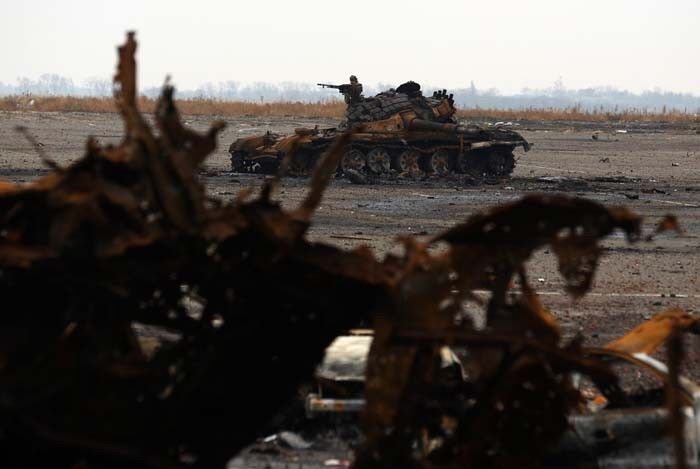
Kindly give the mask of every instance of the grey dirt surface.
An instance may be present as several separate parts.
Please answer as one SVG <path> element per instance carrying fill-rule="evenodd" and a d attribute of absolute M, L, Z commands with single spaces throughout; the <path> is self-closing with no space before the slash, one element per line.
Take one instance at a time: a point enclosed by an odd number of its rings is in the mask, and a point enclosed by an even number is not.
<path fill-rule="evenodd" d="M 557 315 L 567 339 L 580 332 L 588 344 L 605 344 L 664 308 L 677 307 L 700 313 L 700 133 L 692 126 L 521 122 L 516 128 L 535 146 L 529 153 L 517 152 L 518 159 L 513 177 L 494 184 L 470 185 L 458 177 L 443 180 L 421 179 L 412 180 L 396 179 L 357 186 L 344 179 L 333 180 L 316 214 L 309 235 L 312 240 L 351 249 L 363 244 L 372 247 L 378 257 L 400 249 L 395 237 L 411 234 L 425 239 L 465 220 L 476 211 L 532 193 L 565 194 L 584 197 L 609 205 L 624 205 L 644 216 L 644 230 L 650 234 L 664 214 L 676 214 L 685 232 L 663 234 L 653 241 L 628 244 L 622 236 L 614 235 L 604 242 L 605 250 L 590 294 L 575 302 L 565 294 L 554 256 L 546 250 L 536 253 L 528 265 L 529 278 L 542 296 L 543 303 Z M 34 149 L 14 127 L 25 125 L 41 144 L 41 149 L 60 165 L 67 165 L 81 156 L 88 136 L 95 136 L 102 144 L 119 143 L 124 129 L 117 114 L 0 112 L 0 178 L 25 183 L 48 173 Z M 231 173 L 226 149 L 234 139 L 270 130 L 284 134 L 302 126 L 334 126 L 332 120 L 288 117 L 241 117 L 221 119 L 228 123 L 219 140 L 219 148 L 206 162 L 201 173 L 211 195 L 231 200 L 244 188 L 261 186 L 263 176 Z M 306 193 L 308 181 L 302 178 L 285 178 L 276 197 L 285 206 L 294 207 Z M 688 338 L 687 374 L 700 381 L 700 342 L 695 338 Z M 197 130 L 205 130 L 217 116 L 184 116 L 185 123 Z M 298 467 L 323 463 L 302 458 Z M 255 457 L 245 465 L 257 465 L 261 460 Z"/>

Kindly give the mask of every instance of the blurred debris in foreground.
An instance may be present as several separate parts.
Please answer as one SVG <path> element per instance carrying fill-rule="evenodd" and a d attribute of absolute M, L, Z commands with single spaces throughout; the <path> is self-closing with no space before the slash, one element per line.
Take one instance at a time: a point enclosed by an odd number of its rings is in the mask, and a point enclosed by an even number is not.
<path fill-rule="evenodd" d="M 30 467 L 144 468 L 223 467 L 238 450 L 258 437 L 269 420 L 293 398 L 298 385 L 309 378 L 333 338 L 354 327 L 372 326 L 375 331 L 367 366 L 364 424 L 366 440 L 355 461 L 356 467 L 538 467 L 549 462 L 562 442 L 572 415 L 586 414 L 591 391 L 577 386 L 575 377 L 586 377 L 597 390 L 591 395 L 611 408 L 629 406 L 630 398 L 619 384 L 611 361 L 624 358 L 642 366 L 632 353 L 656 347 L 682 330 L 694 330 L 695 319 L 682 312 L 664 315 L 662 330 L 640 331 L 610 349 L 587 349 L 579 339 L 563 345 L 555 318 L 540 303 L 527 278 L 525 263 L 534 250 L 550 245 L 570 293 L 577 298 L 589 290 L 601 251 L 598 241 L 619 228 L 632 242 L 641 238 L 640 218 L 624 208 L 607 208 L 590 201 L 560 196 L 532 196 L 476 215 L 425 244 L 411 238 L 401 239 L 406 253 L 377 260 L 367 248 L 348 251 L 307 241 L 304 236 L 350 135 L 340 136 L 317 165 L 307 197 L 295 211 L 284 211 L 270 198 L 277 181 L 270 180 L 256 197 L 242 192 L 234 204 L 208 198 L 197 176 L 200 164 L 215 148 L 219 122 L 203 135 L 184 128 L 173 102 L 173 89 L 166 84 L 155 113 L 156 134 L 137 109 L 135 42 L 131 33 L 120 50 L 114 95 L 126 127 L 121 145 L 103 147 L 89 140 L 84 158 L 26 186 L 0 182 L 0 289 L 4 304 L 0 334 L 0 458 Z M 679 461 L 684 450 L 681 405 L 689 404 L 678 389 L 681 347 L 672 347 L 671 372 L 666 379 L 668 408 Z M 470 353 L 466 381 L 435 384 L 442 346 L 462 346 Z M 464 312 L 464 302 L 476 302 L 487 310 L 487 328 L 478 331 Z M 492 295 L 485 304 L 472 291 L 486 288 Z M 437 255 L 429 246 L 443 244 Z"/>

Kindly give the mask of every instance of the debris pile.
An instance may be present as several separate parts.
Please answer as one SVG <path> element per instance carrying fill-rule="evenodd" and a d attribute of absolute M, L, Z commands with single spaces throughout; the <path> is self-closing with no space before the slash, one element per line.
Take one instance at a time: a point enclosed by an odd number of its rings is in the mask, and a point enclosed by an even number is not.
<path fill-rule="evenodd" d="M 166 84 L 155 113 L 156 133 L 137 110 L 135 42 L 132 34 L 120 49 L 114 94 L 126 128 L 121 145 L 103 147 L 89 140 L 84 158 L 25 187 L 0 182 L 0 289 L 5 307 L 0 318 L 0 444 L 3 459 L 25 461 L 27 467 L 120 467 L 139 468 L 222 467 L 238 450 L 258 437 L 268 420 L 291 400 L 298 385 L 310 377 L 332 339 L 350 328 L 373 326 L 375 337 L 368 361 L 364 426 L 367 440 L 356 459 L 356 467 L 528 467 L 541 465 L 566 429 L 568 415 L 583 408 L 584 396 L 569 377 L 573 371 L 589 377 L 610 403 L 625 398 L 604 354 L 584 347 L 580 339 L 563 345 L 554 316 L 539 303 L 523 265 L 535 250 L 548 245 L 556 255 L 569 292 L 577 298 L 589 290 L 601 251 L 597 242 L 618 228 L 633 242 L 640 238 L 640 218 L 624 208 L 607 208 L 590 201 L 560 196 L 532 196 L 476 215 L 424 244 L 413 238 L 402 238 L 405 254 L 378 260 L 366 247 L 348 251 L 307 241 L 304 234 L 351 135 L 340 135 L 320 161 L 311 180 L 308 194 L 297 209 L 286 212 L 270 198 L 276 181 L 268 181 L 257 197 L 242 192 L 234 203 L 208 198 L 197 176 L 200 163 L 214 150 L 220 122 L 203 135 L 184 128 L 173 102 L 173 89 Z M 622 355 L 664 343 L 676 330 L 695 328 L 695 320 L 681 311 L 666 314 L 661 331 L 616 343 L 611 353 Z M 434 384 L 442 345 L 464 346 L 469 352 L 469 378 L 462 383 Z M 487 311 L 487 328 L 477 331 L 464 311 L 464 302 L 477 302 Z M 677 416 L 678 398 L 670 386 L 669 403 Z M 491 291 L 487 302 L 475 293 L 478 288 Z"/>
<path fill-rule="evenodd" d="M 545 309 L 529 284 L 524 264 L 534 251 L 547 245 L 558 258 L 558 268 L 572 297 L 580 297 L 589 290 L 601 251 L 597 242 L 618 228 L 633 242 L 640 239 L 640 218 L 623 208 L 605 208 L 591 201 L 558 196 L 550 197 L 531 196 L 480 214 L 434 238 L 433 242 L 448 242 L 448 249 L 439 256 L 429 254 L 427 246 L 405 238 L 406 255 L 394 285 L 391 303 L 375 314 L 375 338 L 367 369 L 365 427 L 368 440 L 366 450 L 358 456 L 359 467 L 422 467 L 426 464 L 449 467 L 537 467 L 550 456 L 552 448 L 570 425 L 566 417 L 581 410 L 585 400 L 570 378 L 574 374 L 586 375 L 611 406 L 622 405 L 627 398 L 607 360 L 612 350 L 630 354 L 640 352 L 654 353 L 676 330 L 698 330 L 697 319 L 679 310 L 662 313 L 602 351 L 584 347 L 582 337 L 564 345 L 554 316 Z M 448 388 L 436 387 L 440 346 L 465 347 L 468 352 L 469 379 Z M 464 301 L 476 301 L 486 309 L 486 330 L 478 331 L 463 313 Z M 490 289 L 490 298 L 484 304 L 474 292 L 478 289 Z M 657 229 L 662 230 L 673 228 L 670 218 Z M 423 442 L 416 457 L 416 442 Z"/>
<path fill-rule="evenodd" d="M 311 375 L 326 346 L 341 332 L 362 323 L 385 293 L 385 270 L 367 251 L 347 252 L 305 241 L 303 237 L 330 173 L 320 168 L 307 197 L 296 211 L 287 214 L 270 197 L 272 182 L 255 199 L 247 201 L 248 193 L 229 205 L 207 197 L 197 177 L 200 163 L 215 147 L 218 123 L 202 136 L 183 127 L 172 100 L 173 89 L 165 86 L 154 118 L 158 136 L 137 110 L 135 42 L 131 35 L 119 52 L 119 67 L 115 78 L 116 100 L 125 123 L 125 136 L 121 145 L 102 147 L 89 140 L 84 158 L 25 187 L 6 183 L 0 187 L 0 289 L 4 304 L 0 330 L 0 368 L 3 459 L 15 456 L 32 467 L 69 467 L 77 461 L 119 461 L 127 467 L 174 467 L 192 460 L 201 467 L 221 467 L 238 449 L 254 440 L 267 421 L 292 398 L 299 382 Z"/>

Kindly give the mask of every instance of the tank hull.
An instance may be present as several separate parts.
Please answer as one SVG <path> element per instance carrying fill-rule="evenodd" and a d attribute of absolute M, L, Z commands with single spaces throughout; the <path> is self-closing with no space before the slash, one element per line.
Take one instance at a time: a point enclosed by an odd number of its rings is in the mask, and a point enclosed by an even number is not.
<path fill-rule="evenodd" d="M 402 175 L 432 174 L 437 176 L 466 173 L 474 176 L 505 177 L 511 174 L 515 165 L 514 150 L 519 147 L 529 150 L 529 144 L 518 133 L 501 130 L 483 130 L 477 133 L 461 134 L 443 132 L 403 130 L 387 132 L 362 130 L 353 134 L 350 146 L 338 169 L 340 175 L 349 169 L 376 175 L 392 173 Z M 341 131 L 333 128 L 318 130 L 310 135 L 296 135 L 281 137 L 267 144 L 262 144 L 260 138 L 254 137 L 243 146 L 240 140 L 233 143 L 229 150 L 233 171 L 272 174 L 277 172 L 283 159 L 291 149 L 296 149 L 290 156 L 289 174 L 301 176 L 311 171 L 318 160 Z"/>
<path fill-rule="evenodd" d="M 429 98 L 424 98 L 414 85 L 412 95 L 391 90 L 348 107 L 345 120 L 339 128 L 314 129 L 298 128 L 292 135 L 282 136 L 270 133 L 236 140 L 229 149 L 233 171 L 275 174 L 288 154 L 287 173 L 294 175 L 304 175 L 310 173 L 319 159 L 339 134 L 352 127 L 353 131 L 350 144 L 338 167 L 338 173 L 342 175 L 350 170 L 376 175 L 395 174 L 402 176 L 431 175 L 439 177 L 451 174 L 469 174 L 475 177 L 508 177 L 515 167 L 514 150 L 519 147 L 528 152 L 530 145 L 518 132 L 502 128 L 487 129 L 473 125 L 462 125 L 455 120 L 452 96 L 445 93 L 435 93 Z"/>

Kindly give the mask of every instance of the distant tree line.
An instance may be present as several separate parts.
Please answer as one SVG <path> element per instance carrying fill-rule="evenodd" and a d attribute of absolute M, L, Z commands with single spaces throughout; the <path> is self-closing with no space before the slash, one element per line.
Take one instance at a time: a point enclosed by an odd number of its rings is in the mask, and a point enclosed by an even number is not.
<path fill-rule="evenodd" d="M 614 112 L 632 109 L 653 112 L 680 111 L 690 113 L 700 113 L 700 97 L 689 93 L 677 93 L 656 89 L 639 93 L 635 93 L 606 86 L 580 89 L 567 89 L 560 78 L 550 88 L 538 89 L 523 88 L 519 93 L 509 95 L 501 94 L 496 88 L 478 89 L 473 82 L 463 88 L 451 89 L 458 107 L 467 108 L 511 109 L 544 108 L 566 109 L 573 108 L 588 111 Z M 208 99 L 232 101 L 272 102 L 277 101 L 322 102 L 341 98 L 334 90 L 322 89 L 314 84 L 288 81 L 277 83 L 262 82 L 244 83 L 235 81 L 206 83 L 194 89 L 178 90 L 178 97 L 185 99 Z M 78 84 L 69 78 L 54 74 L 45 74 L 34 80 L 24 77 L 17 79 L 15 84 L 0 83 L 0 96 L 16 95 L 105 97 L 112 94 L 112 80 L 97 77 L 88 79 Z M 399 85 L 381 83 L 376 85 L 365 85 L 365 97 Z M 157 97 L 160 87 L 144 88 L 143 94 L 150 97 Z M 430 95 L 437 87 L 423 86 L 425 95 Z"/>

